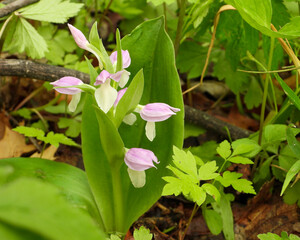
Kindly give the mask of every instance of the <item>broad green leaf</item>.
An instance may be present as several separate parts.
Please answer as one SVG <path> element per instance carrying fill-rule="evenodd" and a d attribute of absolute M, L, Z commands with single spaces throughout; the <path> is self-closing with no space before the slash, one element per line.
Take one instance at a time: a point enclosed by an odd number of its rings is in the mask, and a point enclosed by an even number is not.
<path fill-rule="evenodd" d="M 149 229 L 147 229 L 143 226 L 142 225 L 139 229 L 135 229 L 133 234 L 134 240 L 151 240 L 153 236 L 153 234 L 151 234 Z"/>
<path fill-rule="evenodd" d="M 91 217 L 84 212 L 71 206 L 60 194 L 59 189 L 48 183 L 45 183 L 36 179 L 24 178 L 20 178 L 0 188 L 0 195 L 2 196 L 0 200 L 0 222 L 3 222 L 12 226 L 20 227 L 39 234 L 48 239 L 69 239 L 80 240 L 86 238 L 91 239 L 105 239 L 105 236 L 94 223 Z"/>
<path fill-rule="evenodd" d="M 231 157 L 227 160 L 233 163 L 242 164 L 253 164 L 253 161 L 248 158 L 240 156 L 233 156 L 235 157 Z"/>
<path fill-rule="evenodd" d="M 293 91 L 281 78 L 277 73 L 275 73 L 275 77 L 283 89 L 285 93 L 293 104 L 297 107 L 298 110 L 300 110 L 300 100 L 299 98 Z M 300 20 L 300 16 L 299 15 L 299 20 Z M 300 25 L 300 21 L 299 22 Z"/>
<path fill-rule="evenodd" d="M 214 210 L 221 215 L 223 226 L 223 230 L 224 236 L 226 240 L 233 240 L 235 239 L 234 232 L 234 224 L 232 211 L 230 202 L 232 197 L 232 195 L 230 194 L 226 194 L 222 192 L 221 193 L 220 203 L 213 202 L 212 205 Z"/>
<path fill-rule="evenodd" d="M 299 27 L 300 21 L 300 16 L 298 16 L 293 18 L 292 18 L 290 22 L 283 26 L 278 32 L 281 34 L 290 38 L 296 38 L 300 36 L 300 31 Z"/>
<path fill-rule="evenodd" d="M 224 141 L 220 143 L 218 148 L 216 149 L 218 154 L 224 159 L 227 159 L 231 154 L 231 148 L 230 143 L 226 140 L 224 140 Z"/>
<path fill-rule="evenodd" d="M 139 103 L 141 99 L 143 93 L 144 87 L 144 79 L 143 70 L 140 70 L 134 77 L 125 93 L 121 99 L 120 100 L 116 108 L 115 120 L 115 124 L 118 128 L 122 121 L 125 116 L 133 111 Z"/>
<path fill-rule="evenodd" d="M 45 56 L 45 52 L 47 52 L 47 44 L 43 37 L 36 31 L 34 27 L 23 18 L 22 17 L 18 17 L 16 21 L 15 30 L 12 29 L 11 41 L 8 41 L 5 50 L 12 50 L 17 51 L 21 53 L 25 51 L 28 56 L 32 58 L 41 58 Z"/>
<path fill-rule="evenodd" d="M 216 178 L 216 177 L 220 175 L 215 171 L 218 169 L 218 166 L 216 166 L 216 161 L 206 162 L 203 166 L 201 166 L 198 171 L 198 176 L 199 180 L 208 180 Z"/>
<path fill-rule="evenodd" d="M 54 185 L 59 188 L 62 194 L 72 205 L 88 211 L 90 215 L 91 215 L 97 220 L 98 224 L 101 224 L 101 220 L 92 194 L 89 185 L 85 172 L 77 168 L 67 164 L 56 162 L 38 158 L 10 158 L 8 159 L 1 159 L 0 163 L 0 167 L 12 167 L 13 171 L 8 177 L 7 181 L 10 182 L 18 178 L 23 176 L 37 178 L 41 179 L 45 182 L 50 183 Z"/>
<path fill-rule="evenodd" d="M 114 211 L 112 202 L 113 198 L 112 185 L 112 179 L 109 162 L 104 152 L 101 142 L 99 134 L 99 128 L 97 119 L 95 113 L 95 109 L 93 106 L 94 102 L 91 95 L 87 95 L 85 103 L 82 114 L 82 128 L 81 132 L 82 140 L 82 145 L 83 159 L 85 168 L 89 182 L 91 190 L 93 194 L 96 203 L 103 220 L 105 230 L 110 232 L 114 232 Z"/>
<path fill-rule="evenodd" d="M 299 181 L 292 186 L 294 187 L 287 188 L 285 192 L 284 191 L 283 199 L 285 203 L 289 204 L 293 204 L 297 203 L 297 204 L 300 208 L 300 181 Z"/>
<path fill-rule="evenodd" d="M 261 146 L 255 140 L 247 138 L 242 138 L 244 139 L 239 139 L 232 142 L 232 146 L 234 153 L 238 152 L 240 155 L 242 151 L 243 153 L 242 155 L 245 157 L 251 158 L 257 155 L 261 150 Z M 253 146 L 253 148 L 252 150 L 248 152 L 244 152 L 243 149 L 247 149 L 248 151 L 251 147 L 249 146 Z"/>
<path fill-rule="evenodd" d="M 290 127 L 289 126 L 286 130 L 286 136 L 289 146 L 294 153 L 295 155 L 299 157 L 300 155 L 300 145 L 299 141 L 295 138 L 295 135 Z"/>
<path fill-rule="evenodd" d="M 291 168 L 289 170 L 287 174 L 284 182 L 283 185 L 281 192 L 281 194 L 279 195 L 283 196 L 282 195 L 291 181 L 294 177 L 296 175 L 300 172 L 300 160 L 297 161 L 297 162 L 293 164 Z"/>
<path fill-rule="evenodd" d="M 128 69 L 132 76 L 136 75 L 139 70 L 143 69 L 145 85 L 143 95 L 140 104 L 144 105 L 148 103 L 158 102 L 162 102 L 181 109 L 177 114 L 165 121 L 156 123 L 156 138 L 151 142 L 146 138 L 144 125 L 147 124 L 139 118 L 134 126 L 130 126 L 122 124 L 119 129 L 126 147 L 140 147 L 152 150 L 155 154 L 160 162 L 155 170 L 154 168 L 146 170 L 147 181 L 145 186 L 140 189 L 135 189 L 129 181 L 124 181 L 123 190 L 127 193 L 125 220 L 127 228 L 141 215 L 146 211 L 158 200 L 161 195 L 162 189 L 165 183 L 161 176 L 166 176 L 169 171 L 166 167 L 172 160 L 173 145 L 181 148 L 183 141 L 184 118 L 183 103 L 179 78 L 175 65 L 174 51 L 172 42 L 166 33 L 164 27 L 164 21 L 161 17 L 143 23 L 139 26 L 129 35 L 122 39 L 122 48 L 129 51 L 131 58 L 131 64 Z M 126 174 L 126 167 L 122 169 Z"/>
<path fill-rule="evenodd" d="M 120 166 L 124 160 L 124 155 L 125 151 L 124 148 L 124 144 L 118 132 L 118 131 L 113 123 L 109 118 L 99 107 L 94 105 L 95 111 L 99 126 L 101 144 L 104 152 L 110 164 L 115 167 Z"/>
<path fill-rule="evenodd" d="M 211 233 L 212 233 L 215 235 L 216 235 L 220 234 L 223 228 L 222 218 L 221 218 L 220 214 L 215 211 L 210 209 L 204 208 L 202 212 L 206 223 Z"/>
<path fill-rule="evenodd" d="M 72 17 L 76 16 L 79 11 L 83 6 L 83 4 L 77 3 L 72 3 L 68 0 L 50 0 L 52 1 L 44 0 L 40 0 L 40 1 L 34 4 L 28 6 L 19 10 L 22 16 L 26 18 L 41 21 L 51 22 L 58 23 L 64 23 L 71 17 Z"/>

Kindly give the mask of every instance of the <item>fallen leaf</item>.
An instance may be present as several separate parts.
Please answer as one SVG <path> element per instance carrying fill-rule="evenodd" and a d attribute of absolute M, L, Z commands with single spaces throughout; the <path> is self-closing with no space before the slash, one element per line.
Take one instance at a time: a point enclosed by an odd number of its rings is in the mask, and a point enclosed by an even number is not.
<path fill-rule="evenodd" d="M 0 140 L 0 159 L 3 158 L 7 158 L 18 157 L 25 153 L 29 152 L 34 150 L 36 148 L 32 145 L 27 145 L 25 141 L 25 137 L 22 135 L 12 130 L 8 127 L 1 121 L 0 122 L 0 129 L 2 129 L 2 136 L 3 136 Z"/>
<path fill-rule="evenodd" d="M 54 156 L 58 148 L 52 145 L 51 145 L 46 149 L 45 149 L 42 155 L 42 157 L 41 157 L 41 153 L 36 152 L 36 153 L 33 154 L 29 157 L 34 158 L 41 158 L 51 160 L 55 160 L 57 158 Z"/>

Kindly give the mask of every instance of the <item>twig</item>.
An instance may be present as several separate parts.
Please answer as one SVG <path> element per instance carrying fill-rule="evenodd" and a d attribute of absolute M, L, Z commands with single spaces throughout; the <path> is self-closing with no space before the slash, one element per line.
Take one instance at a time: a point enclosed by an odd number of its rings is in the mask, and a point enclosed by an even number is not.
<path fill-rule="evenodd" d="M 15 76 L 31 78 L 48 81 L 53 81 L 65 76 L 71 76 L 76 77 L 87 83 L 89 82 L 89 75 L 75 70 L 33 62 L 28 60 L 6 59 L 0 59 L 0 76 Z M 194 124 L 199 125 L 207 129 L 212 130 L 218 133 L 224 137 L 228 136 L 225 126 L 229 129 L 233 140 L 248 137 L 252 132 L 235 126 L 225 122 L 210 115 L 200 110 L 198 110 L 188 106 L 185 106 L 185 117 L 186 121 Z"/>
<path fill-rule="evenodd" d="M 33 62 L 28 60 L 10 59 L 0 59 L 0 76 L 15 76 L 24 77 L 42 80 L 47 81 L 54 81 L 65 76 L 71 76 L 76 77 L 82 80 L 83 82 L 88 83 L 89 81 L 89 75 L 78 71 L 61 67 L 53 66 L 45 64 Z"/>
<path fill-rule="evenodd" d="M 17 10 L 28 5 L 38 2 L 40 0 L 17 0 L 13 2 L 8 4 L 4 7 L 0 9 L 0 18 L 4 17 Z"/>

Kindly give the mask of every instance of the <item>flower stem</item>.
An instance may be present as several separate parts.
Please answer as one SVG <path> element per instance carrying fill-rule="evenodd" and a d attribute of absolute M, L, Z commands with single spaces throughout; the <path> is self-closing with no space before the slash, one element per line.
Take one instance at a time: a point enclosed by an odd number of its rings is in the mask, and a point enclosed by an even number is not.
<path fill-rule="evenodd" d="M 111 168 L 112 180 L 113 188 L 113 192 L 114 216 L 115 214 L 114 218 L 115 230 L 119 232 L 123 230 L 123 225 L 124 217 L 123 213 L 124 213 L 123 203 L 122 184 L 120 173 L 120 165 L 112 165 Z"/>

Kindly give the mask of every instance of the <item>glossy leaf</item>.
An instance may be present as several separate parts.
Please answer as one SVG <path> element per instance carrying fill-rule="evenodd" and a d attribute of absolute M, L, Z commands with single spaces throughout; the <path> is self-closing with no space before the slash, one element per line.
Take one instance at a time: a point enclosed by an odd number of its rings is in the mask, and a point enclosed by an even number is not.
<path fill-rule="evenodd" d="M 129 181 L 124 181 L 123 188 L 127 195 L 127 200 L 125 204 L 127 207 L 125 215 L 126 229 L 141 215 L 146 211 L 159 199 L 164 183 L 162 176 L 168 175 L 166 167 L 170 162 L 172 158 L 173 145 L 181 148 L 183 140 L 183 120 L 184 114 L 181 93 L 180 83 L 175 64 L 173 45 L 170 39 L 164 29 L 164 21 L 162 17 L 145 22 L 139 26 L 129 35 L 122 40 L 122 48 L 129 51 L 131 58 L 131 64 L 128 70 L 133 77 L 141 69 L 143 69 L 145 83 L 143 96 L 141 100 L 141 104 L 160 102 L 166 103 L 173 107 L 182 109 L 176 115 L 163 122 L 156 123 L 156 138 L 151 142 L 146 138 L 144 127 L 146 123 L 139 118 L 133 127 L 123 124 L 119 128 L 126 147 L 140 147 L 152 150 L 159 159 L 158 169 L 150 169 L 145 172 L 147 178 L 145 187 L 136 190 Z M 126 173 L 126 168 L 124 167 L 122 172 Z"/>
<path fill-rule="evenodd" d="M 38 158 L 11 158 L 7 159 L 1 159 L 0 163 L 0 167 L 5 166 L 13 166 L 13 172 L 8 178 L 8 182 L 12 181 L 21 176 L 32 177 L 41 179 L 45 182 L 50 183 L 60 188 L 63 195 L 65 195 L 71 204 L 79 206 L 88 210 L 88 211 L 101 225 L 101 220 L 89 186 L 85 172 L 77 168 L 70 165 L 47 160 Z"/>
<path fill-rule="evenodd" d="M 0 222 L 8 224 L 12 226 L 19 227 L 39 234 L 43 236 L 47 239 L 53 239 L 60 240 L 67 239 L 80 240 L 86 238 L 92 240 L 105 240 L 105 236 L 94 223 L 91 217 L 81 210 L 72 207 L 60 193 L 59 189 L 52 185 L 36 179 L 30 178 L 20 178 L 16 180 L 0 187 L 0 195 L 2 196 L 0 200 Z"/>

